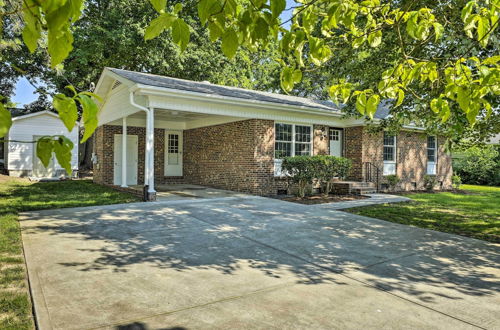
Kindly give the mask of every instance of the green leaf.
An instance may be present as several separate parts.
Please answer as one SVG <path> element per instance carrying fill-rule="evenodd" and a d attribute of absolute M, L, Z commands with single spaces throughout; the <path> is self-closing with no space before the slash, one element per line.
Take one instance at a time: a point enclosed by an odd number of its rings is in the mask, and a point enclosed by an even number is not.
<path fill-rule="evenodd" d="M 221 48 L 224 55 L 231 59 L 234 57 L 239 46 L 238 37 L 234 29 L 232 28 L 228 28 L 222 37 L 222 41 Z"/>
<path fill-rule="evenodd" d="M 64 136 L 59 136 L 58 139 L 54 140 L 52 144 L 53 144 L 53 148 L 56 158 L 58 162 L 66 171 L 69 176 L 72 172 L 71 166 L 71 162 L 73 145 L 72 141 Z"/>
<path fill-rule="evenodd" d="M 176 43 L 180 48 L 182 53 L 186 49 L 190 39 L 190 32 L 189 25 L 182 20 L 184 19 L 178 18 L 172 23 L 172 36 L 174 43 Z"/>
<path fill-rule="evenodd" d="M 52 157 L 53 145 L 53 141 L 52 137 L 47 136 L 39 138 L 36 144 L 36 154 L 37 156 L 46 168 L 49 164 Z"/>
<path fill-rule="evenodd" d="M 83 94 L 79 94 L 76 98 L 82 106 L 83 111 L 82 115 L 83 123 L 85 129 L 84 134 L 82 138 L 81 143 L 85 142 L 93 133 L 97 127 L 98 123 L 97 115 L 98 113 L 98 108 L 94 101 L 88 96 Z"/>
<path fill-rule="evenodd" d="M 78 114 L 76 105 L 74 99 L 66 96 L 63 94 L 56 94 L 53 99 L 53 104 L 54 108 L 58 111 L 59 117 L 63 122 L 68 130 L 72 131 L 78 118 Z"/>
<path fill-rule="evenodd" d="M 0 138 L 5 137 L 8 132 L 12 124 L 12 120 L 10 111 L 7 110 L 1 102 L 0 105 Z"/>
<path fill-rule="evenodd" d="M 37 42 L 41 35 L 42 28 L 40 22 L 41 20 L 40 7 L 35 4 L 32 0 L 28 0 L 23 2 L 23 16 L 25 25 L 23 29 L 22 34 L 23 40 L 26 45 L 31 53 L 35 51 L 37 47 Z"/>
<path fill-rule="evenodd" d="M 146 28 L 145 33 L 145 37 L 144 35 L 145 40 L 149 40 L 154 38 L 161 34 L 164 30 L 170 28 L 172 24 L 176 19 L 176 16 L 173 15 L 168 13 L 164 13 L 159 16 L 150 22 L 149 26 Z"/>
<path fill-rule="evenodd" d="M 368 116 L 372 119 L 377 110 L 379 102 L 380 102 L 380 96 L 376 94 L 374 94 L 368 98 L 366 106 L 366 112 Z"/>
<path fill-rule="evenodd" d="M 48 52 L 51 58 L 51 67 L 53 68 L 64 61 L 67 57 L 73 48 L 72 44 L 73 42 L 73 37 L 71 32 L 69 29 L 69 24 L 67 24 L 65 28 L 57 31 L 49 30 L 48 35 Z"/>
<path fill-rule="evenodd" d="M 70 0 L 71 10 L 71 14 L 72 22 L 73 22 L 77 21 L 80 17 L 84 7 L 84 0 L 72 0 L 71 2 Z"/>
<path fill-rule="evenodd" d="M 214 22 L 209 22 L 208 25 L 210 40 L 213 42 L 220 38 L 224 31 L 220 28 L 218 24 Z"/>
<path fill-rule="evenodd" d="M 478 40 L 481 46 L 484 48 L 487 46 L 489 38 L 490 26 L 490 22 L 488 18 L 486 17 L 481 17 L 478 21 L 477 30 L 478 36 Z"/>
<path fill-rule="evenodd" d="M 198 4 L 197 8 L 198 10 L 198 16 L 200 20 L 201 23 L 204 24 L 207 22 L 209 17 L 213 14 L 221 11 L 222 7 L 218 1 L 216 0 L 201 0 Z"/>
<path fill-rule="evenodd" d="M 293 89 L 294 84 L 293 75 L 293 69 L 289 67 L 284 67 L 286 68 L 283 68 L 280 74 L 280 82 L 281 86 L 284 91 L 289 92 Z"/>
<path fill-rule="evenodd" d="M 279 17 L 286 7 L 286 0 L 270 0 L 271 11 L 272 13 L 273 18 L 275 18 Z"/>
<path fill-rule="evenodd" d="M 381 32 L 380 30 L 370 34 L 368 37 L 368 42 L 369 42 L 371 47 L 375 47 L 379 46 L 382 40 L 382 30 Z"/>
<path fill-rule="evenodd" d="M 395 105 L 395 107 L 397 107 L 403 103 L 405 95 L 404 91 L 401 89 L 399 89 L 397 93 L 398 95 L 397 101 Z"/>
<path fill-rule="evenodd" d="M 366 111 L 367 101 L 366 94 L 363 92 L 362 92 L 357 96 L 356 103 L 356 108 L 360 114 L 364 115 Z"/>
<path fill-rule="evenodd" d="M 176 3 L 174 7 L 173 13 L 175 14 L 173 15 L 177 15 L 183 8 L 183 7 L 182 3 Z"/>
<path fill-rule="evenodd" d="M 150 2 L 154 8 L 157 12 L 163 12 L 166 6 L 166 0 L 150 0 Z"/>
<path fill-rule="evenodd" d="M 466 113 L 470 112 L 469 111 L 470 99 L 469 92 L 466 88 L 462 87 L 461 87 L 457 89 L 457 99 L 456 99 L 461 109 Z"/>
<path fill-rule="evenodd" d="M 444 27 L 440 23 L 434 22 L 433 25 L 435 33 L 435 42 L 437 42 L 442 36 L 444 31 Z"/>
<path fill-rule="evenodd" d="M 292 79 L 294 83 L 299 83 L 302 79 L 302 71 L 298 69 L 297 69 L 293 71 L 292 75 Z"/>

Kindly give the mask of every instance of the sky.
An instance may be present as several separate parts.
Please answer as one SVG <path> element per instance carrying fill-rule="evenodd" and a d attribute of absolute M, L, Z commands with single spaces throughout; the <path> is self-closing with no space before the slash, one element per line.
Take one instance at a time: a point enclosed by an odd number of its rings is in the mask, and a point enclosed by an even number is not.
<path fill-rule="evenodd" d="M 15 94 L 12 99 L 13 103 L 17 103 L 17 107 L 22 107 L 26 104 L 28 104 L 34 101 L 38 98 L 38 94 L 34 93 L 36 89 L 24 78 L 22 78 L 17 82 L 15 90 Z"/>
<path fill-rule="evenodd" d="M 21 107 L 34 101 L 38 98 L 38 94 L 35 92 L 35 88 L 24 78 L 22 78 L 17 82 L 13 98 L 13 102 L 17 103 L 17 107 Z M 287 10 L 281 15 L 282 21 L 286 21 L 290 18 L 292 14 L 292 10 Z M 294 0 L 287 0 L 287 4 L 286 8 L 288 9 L 293 6 L 294 6 L 295 2 Z M 289 24 L 286 24 L 285 27 L 289 28 Z"/>

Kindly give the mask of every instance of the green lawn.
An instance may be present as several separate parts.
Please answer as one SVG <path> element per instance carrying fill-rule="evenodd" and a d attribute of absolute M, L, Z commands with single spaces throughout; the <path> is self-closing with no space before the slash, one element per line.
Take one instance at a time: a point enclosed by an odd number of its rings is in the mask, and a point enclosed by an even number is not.
<path fill-rule="evenodd" d="M 137 199 L 131 195 L 115 191 L 109 188 L 93 184 L 92 182 L 83 180 L 39 183 L 33 183 L 23 179 L 17 179 L 0 175 L 0 329 L 34 329 L 34 324 L 32 319 L 31 304 L 28 292 L 18 217 L 18 212 L 33 210 L 110 204 L 137 201 Z"/>
<path fill-rule="evenodd" d="M 447 192 L 435 193 L 409 193 L 404 195 L 412 199 L 409 203 L 387 204 L 349 209 L 348 212 L 403 224 L 461 235 L 485 240 L 500 243 L 500 187 L 464 185 L 460 188 L 468 194 Z"/>

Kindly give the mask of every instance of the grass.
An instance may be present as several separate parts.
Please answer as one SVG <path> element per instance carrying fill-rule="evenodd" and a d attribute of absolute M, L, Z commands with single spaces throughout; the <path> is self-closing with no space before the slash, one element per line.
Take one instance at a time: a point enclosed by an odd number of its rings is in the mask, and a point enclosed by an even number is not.
<path fill-rule="evenodd" d="M 462 193 L 445 192 L 433 193 L 408 193 L 404 195 L 413 200 L 407 203 L 377 205 L 350 209 L 345 211 L 357 214 L 403 224 L 471 237 L 493 242 L 500 243 L 500 187 L 462 185 Z"/>
<path fill-rule="evenodd" d="M 106 187 L 96 185 L 86 180 L 32 183 L 27 180 L 8 177 L 0 174 L 0 329 L 34 329 L 31 302 L 29 297 L 18 216 L 18 212 L 33 210 L 110 204 L 131 202 L 138 200 L 131 195 L 119 192 Z"/>

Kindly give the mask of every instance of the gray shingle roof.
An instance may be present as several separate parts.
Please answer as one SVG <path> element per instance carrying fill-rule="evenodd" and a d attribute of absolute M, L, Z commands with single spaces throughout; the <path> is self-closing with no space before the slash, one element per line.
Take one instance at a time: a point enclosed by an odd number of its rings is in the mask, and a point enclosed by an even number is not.
<path fill-rule="evenodd" d="M 258 91 L 212 84 L 207 82 L 199 82 L 180 79 L 146 73 L 142 73 L 114 68 L 108 68 L 114 73 L 133 82 L 145 85 L 193 92 L 220 96 L 237 98 L 247 100 L 251 100 L 311 108 L 322 110 L 326 110 L 340 113 L 340 108 L 330 101 L 313 100 L 305 98 L 280 94 Z"/>

